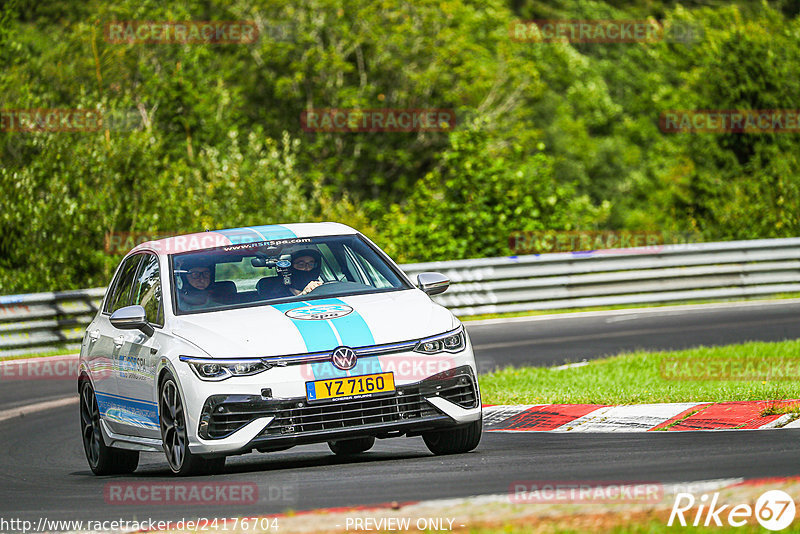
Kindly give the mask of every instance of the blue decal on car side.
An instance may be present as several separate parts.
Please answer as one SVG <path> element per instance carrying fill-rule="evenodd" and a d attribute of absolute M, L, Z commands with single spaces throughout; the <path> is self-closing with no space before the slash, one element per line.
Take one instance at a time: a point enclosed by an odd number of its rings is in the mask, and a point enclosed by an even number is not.
<path fill-rule="evenodd" d="M 99 410 L 102 415 L 108 418 L 132 425 L 150 428 L 159 428 L 157 406 L 154 402 L 131 398 L 95 391 L 95 395 L 97 400 Z"/>

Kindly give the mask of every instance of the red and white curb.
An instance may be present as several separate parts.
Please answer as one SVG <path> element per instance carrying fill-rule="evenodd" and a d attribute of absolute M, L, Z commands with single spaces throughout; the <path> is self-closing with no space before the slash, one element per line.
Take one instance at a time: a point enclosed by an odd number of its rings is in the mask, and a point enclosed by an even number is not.
<path fill-rule="evenodd" d="M 800 413 L 761 415 L 769 407 L 794 406 L 800 405 L 800 400 L 771 401 L 703 403 L 668 403 L 613 406 L 586 404 L 506 405 L 484 406 L 484 430 L 492 432 L 547 431 L 554 432 L 642 432 L 659 430 L 668 431 L 680 431 L 794 428 L 800 428 Z"/>

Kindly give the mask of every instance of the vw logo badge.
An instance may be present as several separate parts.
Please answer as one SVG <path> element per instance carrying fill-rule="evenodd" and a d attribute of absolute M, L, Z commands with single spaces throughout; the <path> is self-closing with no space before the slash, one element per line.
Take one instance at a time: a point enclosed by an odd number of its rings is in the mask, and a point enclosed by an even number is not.
<path fill-rule="evenodd" d="M 334 366 L 341 370 L 349 370 L 356 366 L 357 360 L 357 356 L 353 349 L 346 347 L 339 347 L 333 351 L 331 360 Z"/>

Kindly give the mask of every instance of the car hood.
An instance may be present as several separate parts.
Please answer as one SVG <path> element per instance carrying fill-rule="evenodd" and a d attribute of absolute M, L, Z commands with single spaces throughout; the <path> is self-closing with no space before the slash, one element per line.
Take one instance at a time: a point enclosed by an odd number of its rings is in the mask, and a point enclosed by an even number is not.
<path fill-rule="evenodd" d="M 418 339 L 452 330 L 460 323 L 447 309 L 435 303 L 424 293 L 416 289 L 332 298 L 327 298 L 180 316 L 175 318 L 171 329 L 174 334 L 190 342 L 206 353 L 194 355 L 222 358 L 276 356 L 330 350 L 342 345 L 356 347 Z"/>

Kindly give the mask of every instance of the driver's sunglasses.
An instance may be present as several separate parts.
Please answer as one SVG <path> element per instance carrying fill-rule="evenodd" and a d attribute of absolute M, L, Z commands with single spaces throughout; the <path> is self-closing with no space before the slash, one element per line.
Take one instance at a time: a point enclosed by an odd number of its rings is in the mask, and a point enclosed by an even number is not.
<path fill-rule="evenodd" d="M 196 280 L 203 278 L 211 280 L 210 279 L 211 274 L 210 271 L 190 271 L 187 275 L 189 279 Z"/>
<path fill-rule="evenodd" d="M 302 261 L 297 261 L 293 263 L 293 266 L 299 268 L 304 267 L 308 267 L 313 268 L 317 265 L 315 260 L 312 260 L 308 262 Z"/>

